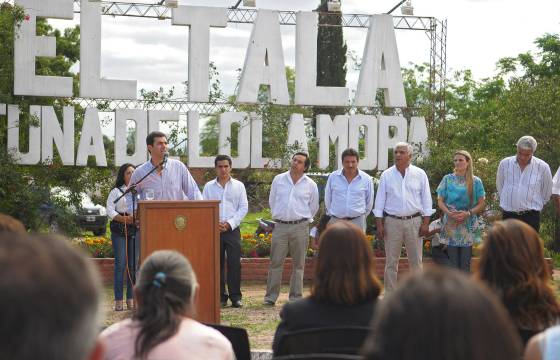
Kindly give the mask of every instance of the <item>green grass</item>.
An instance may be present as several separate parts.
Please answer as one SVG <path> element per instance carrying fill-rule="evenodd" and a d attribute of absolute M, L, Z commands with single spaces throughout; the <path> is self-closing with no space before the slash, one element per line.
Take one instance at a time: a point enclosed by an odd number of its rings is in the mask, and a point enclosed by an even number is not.
<path fill-rule="evenodd" d="M 270 209 L 265 209 L 259 212 L 248 213 L 242 222 L 240 226 L 240 230 L 242 234 L 245 233 L 253 233 L 256 231 L 258 224 L 258 220 L 262 218 L 267 219 L 271 219 L 271 214 Z"/>

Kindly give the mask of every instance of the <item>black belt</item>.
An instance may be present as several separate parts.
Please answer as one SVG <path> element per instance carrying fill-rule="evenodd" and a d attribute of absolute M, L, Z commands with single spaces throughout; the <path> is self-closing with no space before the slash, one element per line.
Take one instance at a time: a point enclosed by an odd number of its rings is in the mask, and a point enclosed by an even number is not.
<path fill-rule="evenodd" d="M 521 216 L 531 214 L 541 213 L 537 210 L 527 210 L 515 212 L 516 211 L 508 211 L 502 210 L 504 214 L 512 214 L 517 216 Z"/>
<path fill-rule="evenodd" d="M 120 212 L 116 212 L 120 215 L 123 216 L 127 216 L 132 215 L 126 212 L 122 213 Z"/>
<path fill-rule="evenodd" d="M 401 220 L 406 220 L 413 219 L 413 218 L 421 216 L 421 214 L 422 213 L 418 212 L 412 215 L 408 216 L 398 216 L 386 213 L 387 212 L 383 212 L 384 216 L 393 218 Z"/>
<path fill-rule="evenodd" d="M 350 221 L 358 218 L 362 216 L 361 214 L 360 216 L 352 217 L 342 217 L 332 216 L 335 218 L 341 220 L 345 220 Z"/>
<path fill-rule="evenodd" d="M 277 222 L 283 224 L 298 224 L 306 221 L 309 219 L 303 218 L 302 219 L 290 221 L 286 221 L 277 219 L 273 219 L 274 222 Z"/>

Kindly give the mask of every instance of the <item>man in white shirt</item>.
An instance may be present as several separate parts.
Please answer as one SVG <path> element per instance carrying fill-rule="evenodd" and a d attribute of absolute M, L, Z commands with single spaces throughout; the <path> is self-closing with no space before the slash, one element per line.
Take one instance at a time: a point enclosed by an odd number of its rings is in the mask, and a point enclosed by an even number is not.
<path fill-rule="evenodd" d="M 380 240 L 384 240 L 386 256 L 386 261 L 384 279 L 385 291 L 392 291 L 396 287 L 398 266 L 402 245 L 404 241 L 410 266 L 414 270 L 420 270 L 422 266 L 422 236 L 429 236 L 429 221 L 433 211 L 429 183 L 426 173 L 421 169 L 411 164 L 412 154 L 413 149 L 411 144 L 400 142 L 395 145 L 394 152 L 395 165 L 384 171 L 381 176 L 373 211 L 376 218 L 377 230 L 377 235 Z"/>
<path fill-rule="evenodd" d="M 497 173 L 496 184 L 502 211 L 502 216 L 503 220 L 511 218 L 520 220 L 530 225 L 538 232 L 540 227 L 540 213 L 543 207 L 550 199 L 552 192 L 552 177 L 549 165 L 547 163 L 533 155 L 537 147 L 537 141 L 531 136 L 522 136 L 517 143 L 517 155 L 505 158 L 500 162 Z"/>
<path fill-rule="evenodd" d="M 306 153 L 298 152 L 292 158 L 291 167 L 289 171 L 277 175 L 272 182 L 269 198 L 269 202 L 273 219 L 276 224 L 273 231 L 270 257 L 271 259 L 267 281 L 267 291 L 264 299 L 265 305 L 273 306 L 279 296 L 284 260 L 289 251 L 292 258 L 292 272 L 290 282 L 289 300 L 294 300 L 302 297 L 305 258 L 309 240 L 309 225 L 319 208 L 319 199 L 318 188 L 315 182 L 303 173 L 310 167 L 310 159 Z"/>
<path fill-rule="evenodd" d="M 135 184 L 156 167 L 157 169 L 135 186 L 141 200 L 201 200 L 202 196 L 198 186 L 185 165 L 180 161 L 166 158 L 168 147 L 167 138 L 165 134 L 158 131 L 154 131 L 149 134 L 146 139 L 147 148 L 150 155 L 150 160 L 136 168 L 131 179 L 130 183 Z M 164 159 L 166 159 L 166 164 L 162 164 Z"/>
<path fill-rule="evenodd" d="M 560 167 L 559 167 L 553 178 L 552 194 L 553 200 L 557 215 L 560 216 Z"/>
<path fill-rule="evenodd" d="M 241 277 L 241 238 L 239 226 L 248 211 L 248 204 L 245 186 L 243 183 L 231 177 L 232 161 L 230 157 L 226 155 L 218 155 L 214 160 L 217 178 L 206 183 L 203 190 L 203 198 L 206 200 L 220 200 L 219 208 L 220 214 L 219 224 L 220 238 L 220 282 L 221 302 L 222 306 L 226 306 L 228 298 L 231 299 L 232 307 L 237 308 L 243 307 L 241 301 L 242 295 L 240 287 Z M 224 262 L 227 257 L 227 292 L 226 289 L 225 269 Z"/>
<path fill-rule="evenodd" d="M 327 214 L 331 217 L 329 223 L 344 220 L 350 221 L 362 228 L 365 233 L 366 227 L 366 217 L 372 210 L 374 198 L 374 192 L 372 179 L 369 175 L 358 168 L 359 160 L 359 154 L 355 149 L 349 148 L 342 152 L 342 162 L 343 168 L 335 171 L 330 174 L 327 181 L 325 189 L 325 206 Z"/>

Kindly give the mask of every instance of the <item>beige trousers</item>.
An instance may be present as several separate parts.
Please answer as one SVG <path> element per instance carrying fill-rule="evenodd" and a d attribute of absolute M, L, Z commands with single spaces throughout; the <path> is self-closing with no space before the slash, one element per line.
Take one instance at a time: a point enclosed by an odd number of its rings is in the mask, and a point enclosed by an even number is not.
<path fill-rule="evenodd" d="M 272 236 L 270 259 L 271 259 L 268 274 L 265 301 L 276 302 L 280 292 L 280 288 L 282 277 L 284 260 L 289 253 L 292 259 L 292 271 L 290 281 L 290 286 L 289 299 L 294 300 L 302 297 L 303 289 L 303 279 L 306 253 L 309 241 L 309 223 L 305 221 L 298 224 L 287 224 L 277 223 L 273 231 Z"/>
<path fill-rule="evenodd" d="M 419 230 L 423 218 L 419 216 L 414 218 L 406 220 L 402 220 L 389 217 L 384 217 L 386 265 L 385 263 L 384 280 L 385 291 L 389 292 L 395 289 L 397 280 L 398 265 L 403 242 L 404 242 L 409 263 L 411 270 L 422 270 L 422 241 L 419 235 Z"/>

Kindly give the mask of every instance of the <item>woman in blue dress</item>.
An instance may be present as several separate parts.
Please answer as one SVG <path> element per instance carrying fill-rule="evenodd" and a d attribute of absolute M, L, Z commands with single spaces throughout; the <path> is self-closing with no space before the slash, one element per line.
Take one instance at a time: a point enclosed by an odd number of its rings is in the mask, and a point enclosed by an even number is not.
<path fill-rule="evenodd" d="M 485 192 L 481 179 L 473 175 L 472 157 L 467 151 L 461 150 L 454 153 L 454 172 L 444 176 L 437 189 L 439 208 L 443 211 L 442 228 L 440 235 L 440 243 L 447 245 L 450 266 L 469 272 L 472 254 L 472 245 L 480 242 L 482 234 L 481 219 L 476 215 L 483 211 L 485 206 Z"/>

